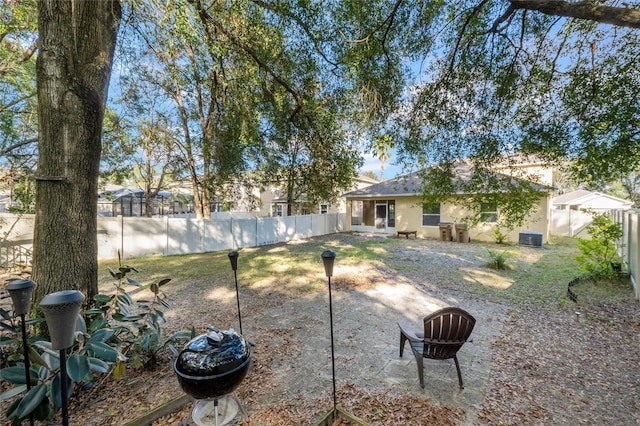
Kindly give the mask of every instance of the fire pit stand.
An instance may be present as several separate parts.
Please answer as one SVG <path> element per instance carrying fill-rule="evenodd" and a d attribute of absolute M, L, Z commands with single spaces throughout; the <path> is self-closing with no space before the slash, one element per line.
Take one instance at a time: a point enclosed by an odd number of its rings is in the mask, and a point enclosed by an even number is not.
<path fill-rule="evenodd" d="M 230 422 L 236 418 L 239 411 L 243 421 L 248 419 L 248 415 L 239 399 L 238 399 L 235 393 L 222 396 L 213 400 L 196 400 L 192 412 L 192 420 L 199 426 L 211 426 L 209 425 L 221 426 Z"/>

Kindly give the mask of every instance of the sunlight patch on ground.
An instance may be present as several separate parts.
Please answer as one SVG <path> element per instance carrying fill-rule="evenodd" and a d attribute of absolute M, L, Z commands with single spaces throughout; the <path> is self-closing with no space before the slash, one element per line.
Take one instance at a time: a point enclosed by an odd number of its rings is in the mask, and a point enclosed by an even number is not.
<path fill-rule="evenodd" d="M 380 254 L 384 254 L 388 253 L 387 247 L 385 246 L 371 246 L 370 249 L 373 253 Z"/>
<path fill-rule="evenodd" d="M 210 300 L 226 300 L 235 299 L 236 296 L 235 289 L 224 287 L 217 287 L 208 292 L 206 298 Z"/>
<path fill-rule="evenodd" d="M 269 277 L 271 278 L 267 278 L 257 281 L 251 282 L 250 287 L 253 289 L 263 289 L 269 287 L 271 287 L 277 283 L 278 278 L 276 277 Z"/>
<path fill-rule="evenodd" d="M 502 289 L 506 289 L 513 285 L 514 280 L 510 278 L 502 276 L 495 272 L 485 269 L 472 269 L 464 268 L 465 275 L 463 277 L 465 280 L 474 282 L 487 287 Z"/>
<path fill-rule="evenodd" d="M 334 276 L 357 275 L 361 275 L 368 272 L 369 268 L 364 268 L 363 265 L 334 265 Z"/>
<path fill-rule="evenodd" d="M 302 239 L 298 240 L 293 240 L 287 241 L 286 245 L 303 245 L 308 244 L 309 241 L 305 239 Z"/>
<path fill-rule="evenodd" d="M 284 262 L 280 263 L 274 263 L 270 265 L 270 270 L 272 270 L 274 272 L 286 272 L 290 267 L 291 266 L 287 263 Z"/>
<path fill-rule="evenodd" d="M 278 253 L 285 253 L 288 251 L 286 246 L 284 245 L 277 245 L 270 248 L 267 251 L 267 253 L 271 254 Z"/>
<path fill-rule="evenodd" d="M 396 305 L 405 306 L 403 314 L 411 318 L 417 318 L 448 305 L 447 302 L 430 296 L 410 285 L 402 284 L 398 285 L 380 284 L 373 289 L 366 291 L 366 294 L 377 300 L 393 300 Z M 377 309 L 381 311 L 387 310 L 388 306 L 378 305 Z"/>

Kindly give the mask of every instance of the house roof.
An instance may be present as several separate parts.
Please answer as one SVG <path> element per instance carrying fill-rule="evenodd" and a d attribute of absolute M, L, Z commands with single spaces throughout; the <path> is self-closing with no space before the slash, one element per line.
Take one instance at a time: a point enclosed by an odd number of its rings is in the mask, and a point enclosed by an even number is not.
<path fill-rule="evenodd" d="M 537 165 L 546 165 L 549 163 L 543 159 L 536 154 L 532 154 L 520 152 L 518 152 L 511 155 L 506 155 L 501 158 L 494 166 L 499 168 L 510 167 L 519 167 Z"/>
<path fill-rule="evenodd" d="M 423 181 L 419 171 L 401 176 L 360 189 L 343 194 L 347 198 L 370 198 L 382 196 L 414 196 L 422 193 Z M 455 164 L 454 175 L 457 180 L 461 182 L 468 182 L 472 178 L 474 173 L 473 166 L 467 162 L 459 162 Z M 520 181 L 522 180 L 497 172 L 488 172 L 502 179 L 506 179 Z M 536 189 L 544 191 L 550 191 L 548 187 L 534 183 L 532 183 Z"/>
<path fill-rule="evenodd" d="M 623 199 L 603 193 L 584 190 L 577 190 L 555 197 L 552 201 L 552 205 L 573 205 L 577 206 L 594 203 L 594 201 L 599 201 L 611 204 L 611 208 L 625 206 L 630 208 L 633 204 L 632 201 Z"/>
<path fill-rule="evenodd" d="M 374 184 L 380 182 L 380 180 L 376 179 L 360 174 L 355 180 L 363 183 L 370 184 Z"/>
<path fill-rule="evenodd" d="M 391 195 L 400 196 L 409 196 L 419 194 L 422 182 L 417 172 L 401 176 L 346 193 L 343 195 L 346 197 L 366 197 L 387 196 Z"/>
<path fill-rule="evenodd" d="M 578 190 L 567 193 L 558 196 L 553 199 L 553 204 L 568 204 L 585 196 L 593 194 L 591 191 L 583 190 Z"/>
<path fill-rule="evenodd" d="M 139 198 L 144 198 L 144 192 L 142 189 L 133 187 L 123 187 L 115 185 L 110 185 L 107 187 L 105 187 L 105 191 L 98 194 L 98 199 L 103 200 L 108 198 L 111 200 L 116 200 L 122 197 L 131 196 L 135 196 Z M 167 198 L 171 197 L 171 193 L 167 191 L 159 191 L 157 195 L 158 196 Z"/>

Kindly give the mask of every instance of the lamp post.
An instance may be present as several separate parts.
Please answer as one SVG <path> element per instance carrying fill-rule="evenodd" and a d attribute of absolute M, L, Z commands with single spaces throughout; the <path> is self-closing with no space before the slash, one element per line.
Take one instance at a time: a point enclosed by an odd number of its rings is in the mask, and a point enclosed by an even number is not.
<path fill-rule="evenodd" d="M 30 363 L 28 353 L 27 339 L 25 317 L 29 312 L 31 300 L 31 296 L 35 283 L 30 280 L 13 280 L 8 284 L 6 288 L 11 297 L 14 311 L 14 315 L 19 315 L 21 319 L 21 325 L 23 348 L 23 354 L 25 370 L 25 375 L 27 390 L 31 390 Z M 33 415 L 30 413 L 29 418 L 30 425 L 33 426 L 34 422 Z"/>
<path fill-rule="evenodd" d="M 239 324 L 240 334 L 243 335 L 241 316 L 238 285 L 237 276 L 237 263 L 239 255 L 238 251 L 232 251 L 228 253 L 231 266 L 234 272 L 235 286 L 236 289 L 237 305 Z"/>
<path fill-rule="evenodd" d="M 74 333 L 80 308 L 84 299 L 84 295 L 80 292 L 76 290 L 65 290 L 57 292 L 51 293 L 45 296 L 39 304 L 44 314 L 51 339 L 52 350 L 59 350 L 60 356 L 60 375 L 62 406 L 62 422 L 63 426 L 68 426 L 69 422 L 68 409 L 68 379 L 66 365 L 66 350 L 73 345 Z"/>

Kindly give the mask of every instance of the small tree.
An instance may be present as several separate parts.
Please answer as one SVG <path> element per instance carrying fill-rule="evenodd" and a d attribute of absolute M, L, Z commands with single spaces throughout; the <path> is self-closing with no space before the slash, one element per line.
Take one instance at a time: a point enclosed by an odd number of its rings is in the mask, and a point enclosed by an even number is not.
<path fill-rule="evenodd" d="M 623 235 L 621 224 L 615 222 L 605 214 L 594 214 L 592 224 L 586 228 L 588 233 L 592 237 L 589 239 L 579 237 L 577 245 L 581 252 L 575 259 L 579 262 L 581 270 L 585 273 L 592 276 L 597 279 L 606 279 L 613 278 L 617 275 L 617 271 L 613 268 L 612 264 L 620 260 L 617 250 L 617 246 Z"/>

